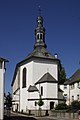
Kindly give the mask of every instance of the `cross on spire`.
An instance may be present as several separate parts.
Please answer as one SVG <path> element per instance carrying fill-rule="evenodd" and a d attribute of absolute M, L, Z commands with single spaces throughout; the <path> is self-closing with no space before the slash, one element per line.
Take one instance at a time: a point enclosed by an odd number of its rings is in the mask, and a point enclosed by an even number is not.
<path fill-rule="evenodd" d="M 38 8 L 39 6 L 38 12 L 39 10 L 39 16 L 41 16 L 41 6 L 39 4 Z"/>

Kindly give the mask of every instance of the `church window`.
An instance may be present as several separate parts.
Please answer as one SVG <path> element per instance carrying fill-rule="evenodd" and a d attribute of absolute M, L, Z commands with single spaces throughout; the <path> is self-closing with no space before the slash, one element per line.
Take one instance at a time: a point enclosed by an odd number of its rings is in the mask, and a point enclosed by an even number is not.
<path fill-rule="evenodd" d="M 18 72 L 18 87 L 20 87 L 20 69 Z"/>
<path fill-rule="evenodd" d="M 74 96 L 72 96 L 72 101 L 74 101 Z"/>
<path fill-rule="evenodd" d="M 64 85 L 64 89 L 67 89 L 67 85 Z"/>
<path fill-rule="evenodd" d="M 42 39 L 42 34 L 40 34 L 40 39 Z"/>
<path fill-rule="evenodd" d="M 25 88 L 26 86 L 26 68 L 23 69 L 23 73 L 22 76 L 23 74 L 22 79 L 22 87 Z"/>
<path fill-rule="evenodd" d="M 39 39 L 39 34 L 37 34 L 37 39 Z"/>
<path fill-rule="evenodd" d="M 41 85 L 41 97 L 43 94 L 43 87 Z"/>
<path fill-rule="evenodd" d="M 77 96 L 77 100 L 79 100 L 79 93 Z"/>

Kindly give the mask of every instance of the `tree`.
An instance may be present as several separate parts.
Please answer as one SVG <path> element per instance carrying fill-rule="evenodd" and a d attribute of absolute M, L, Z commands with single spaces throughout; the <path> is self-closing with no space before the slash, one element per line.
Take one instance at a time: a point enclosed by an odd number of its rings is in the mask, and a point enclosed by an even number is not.
<path fill-rule="evenodd" d="M 44 106 L 44 102 L 42 101 L 41 94 L 39 100 L 37 104 L 41 107 L 43 104 Z"/>
<path fill-rule="evenodd" d="M 76 100 L 72 102 L 71 105 L 71 110 L 74 112 L 80 110 L 80 100 L 79 102 Z"/>
<path fill-rule="evenodd" d="M 10 112 L 12 105 L 12 97 L 10 93 L 10 92 L 7 93 L 9 94 L 5 96 L 5 101 L 4 105 L 6 106 L 7 114 L 8 117 L 10 117 Z"/>
<path fill-rule="evenodd" d="M 62 67 L 59 73 L 59 83 L 62 84 L 66 81 L 66 73 L 64 67 Z"/>
<path fill-rule="evenodd" d="M 41 95 L 39 95 L 39 101 L 37 103 L 39 106 L 39 116 L 41 116 L 41 106 L 45 104 L 44 103 L 42 100 Z"/>
<path fill-rule="evenodd" d="M 12 106 L 12 97 L 10 93 L 8 91 L 8 95 L 6 97 L 6 103 L 5 101 L 6 108 L 10 110 Z"/>

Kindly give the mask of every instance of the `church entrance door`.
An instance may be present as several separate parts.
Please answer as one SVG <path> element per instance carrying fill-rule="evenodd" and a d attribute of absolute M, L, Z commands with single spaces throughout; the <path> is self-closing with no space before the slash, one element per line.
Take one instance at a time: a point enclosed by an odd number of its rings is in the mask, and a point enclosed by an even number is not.
<path fill-rule="evenodd" d="M 50 110 L 54 108 L 54 102 L 51 101 L 50 104 Z"/>

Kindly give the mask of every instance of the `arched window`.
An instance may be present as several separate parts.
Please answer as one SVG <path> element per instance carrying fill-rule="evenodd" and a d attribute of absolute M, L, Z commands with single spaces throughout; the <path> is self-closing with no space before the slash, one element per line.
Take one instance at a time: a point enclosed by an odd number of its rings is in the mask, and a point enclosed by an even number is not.
<path fill-rule="evenodd" d="M 42 32 L 40 35 L 40 39 L 43 39 Z"/>
<path fill-rule="evenodd" d="M 23 69 L 22 78 L 22 87 L 25 88 L 26 86 L 26 68 Z"/>
<path fill-rule="evenodd" d="M 39 34 L 37 34 L 37 39 L 39 39 Z"/>
<path fill-rule="evenodd" d="M 41 85 L 41 96 L 43 96 L 43 87 Z"/>

